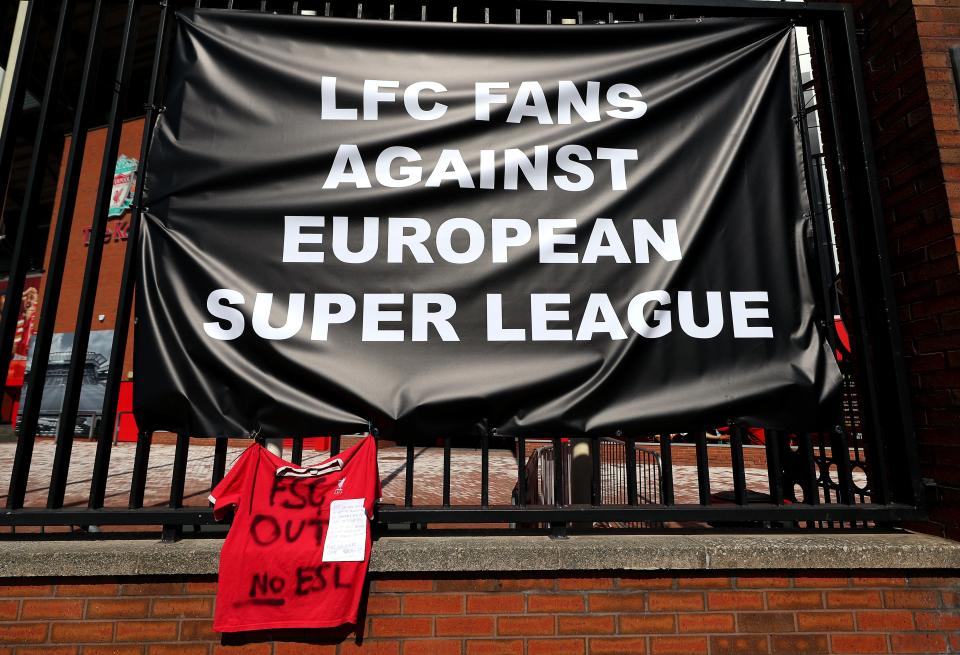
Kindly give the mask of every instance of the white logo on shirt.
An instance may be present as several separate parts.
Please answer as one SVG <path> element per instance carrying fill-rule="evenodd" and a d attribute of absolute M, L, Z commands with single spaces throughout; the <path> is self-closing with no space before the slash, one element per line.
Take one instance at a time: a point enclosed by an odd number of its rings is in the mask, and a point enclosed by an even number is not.
<path fill-rule="evenodd" d="M 343 493 L 343 487 L 346 480 L 346 478 L 345 477 L 338 481 L 336 488 L 333 493 L 335 494 L 333 495 L 342 495 Z"/>

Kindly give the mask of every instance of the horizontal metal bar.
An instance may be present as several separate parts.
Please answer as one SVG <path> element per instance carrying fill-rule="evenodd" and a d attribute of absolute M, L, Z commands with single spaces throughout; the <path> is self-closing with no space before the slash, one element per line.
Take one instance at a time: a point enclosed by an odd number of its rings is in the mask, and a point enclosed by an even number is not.
<path fill-rule="evenodd" d="M 9 510 L 0 512 L 0 526 L 46 526 L 99 525 L 103 526 L 168 525 L 212 524 L 218 522 L 214 519 L 212 509 L 206 508 L 183 508 L 177 509 L 163 508 L 119 509 L 61 509 L 47 510 L 35 509 Z"/>
<path fill-rule="evenodd" d="M 831 17 L 842 15 L 846 10 L 845 5 L 819 2 L 806 3 L 794 2 L 771 2 L 765 0 L 593 0 L 545 0 L 530 2 L 518 2 L 517 5 L 554 5 L 558 3 L 568 3 L 580 5 L 627 5 L 639 8 L 660 8 L 677 12 L 684 10 L 701 13 L 705 16 L 712 15 L 748 15 L 754 17 L 803 15 L 807 17 L 814 16 Z"/>
<path fill-rule="evenodd" d="M 636 506 L 622 505 L 553 507 L 549 506 L 492 506 L 487 509 L 476 506 L 461 506 L 446 508 L 439 506 L 425 506 L 412 509 L 389 505 L 378 506 L 379 523 L 486 523 L 509 522 L 525 523 L 596 520 L 621 521 L 779 521 L 784 522 L 814 520 L 863 521 L 917 520 L 924 517 L 924 512 L 916 507 L 901 504 L 852 506 L 835 504 L 808 505 L 800 504 L 780 506 L 769 504 L 756 504 L 748 506 L 648 505 Z M 0 526 L 83 525 L 183 525 L 216 523 L 211 508 L 158 508 L 136 509 L 25 509 L 0 511 Z"/>
<path fill-rule="evenodd" d="M 675 13 L 686 12 L 694 13 L 700 16 L 734 16 L 800 18 L 812 20 L 841 17 L 845 10 L 845 5 L 820 2 L 805 3 L 797 2 L 771 2 L 767 0 L 574 0 L 534 0 L 514 3 L 519 7 L 538 5 L 547 6 L 561 4 L 586 5 L 621 5 L 641 9 L 647 8 L 661 9 Z M 211 8 L 206 11 L 230 11 L 222 8 Z"/>
<path fill-rule="evenodd" d="M 505 506 L 492 506 L 487 510 L 474 505 L 445 508 L 438 506 L 421 506 L 411 509 L 386 505 L 379 508 L 379 523 L 454 523 L 458 522 L 489 523 L 507 522 L 536 523 L 555 521 L 613 521 L 632 522 L 655 521 L 698 522 L 706 521 L 718 522 L 773 521 L 784 522 L 818 520 L 823 521 L 889 521 L 916 520 L 924 513 L 914 506 L 896 504 L 851 506 L 831 504 L 812 505 L 798 504 L 777 506 L 772 504 L 730 505 L 712 505 L 708 507 L 697 505 L 674 505 L 670 506 L 650 504 L 635 506 L 628 505 L 593 507 L 588 505 L 557 508 L 546 506 L 528 506 L 524 508 Z"/>

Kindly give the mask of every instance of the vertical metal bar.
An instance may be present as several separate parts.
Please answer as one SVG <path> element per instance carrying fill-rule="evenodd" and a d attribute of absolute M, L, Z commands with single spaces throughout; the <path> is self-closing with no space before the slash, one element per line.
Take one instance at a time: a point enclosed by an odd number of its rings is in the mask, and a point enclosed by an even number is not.
<path fill-rule="evenodd" d="M 414 481 L 413 477 L 414 471 L 414 446 L 412 437 L 407 444 L 405 470 L 405 484 L 404 503 L 405 507 L 412 507 L 413 501 Z"/>
<path fill-rule="evenodd" d="M 566 483 L 565 466 L 566 458 L 563 447 L 563 443 L 561 438 L 553 438 L 554 476 L 554 506 L 560 507 L 566 504 Z M 567 523 L 563 521 L 554 521 L 550 523 L 550 532 L 551 538 L 555 538 L 562 539 L 566 538 L 567 528 Z"/>
<path fill-rule="evenodd" d="M 661 500 L 657 495 L 660 489 L 659 477 L 661 471 L 662 463 L 658 467 L 656 458 L 652 452 L 647 452 L 645 459 L 650 462 L 650 467 L 654 473 L 650 477 L 651 482 L 648 486 L 647 492 L 648 496 L 652 498 L 652 502 L 657 503 L 661 502 Z"/>
<path fill-rule="evenodd" d="M 565 505 L 565 479 L 563 463 L 565 459 L 562 447 L 563 445 L 560 438 L 553 438 L 553 445 L 554 467 L 554 505 L 559 507 Z"/>
<path fill-rule="evenodd" d="M 35 218 L 36 208 L 47 166 L 47 158 L 53 128 L 51 115 L 55 113 L 68 47 L 67 43 L 71 27 L 70 20 L 73 13 L 74 0 L 65 0 L 61 3 L 40 110 L 20 217 L 3 310 L 3 321 L 0 339 L 0 369 L 6 371 L 9 365 L 17 318 L 19 314 L 24 280 L 29 263 L 32 238 L 31 219 Z M 24 36 L 18 56 L 18 68 L 14 71 L 13 92 L 7 106 L 4 121 L 6 126 L 2 143 L 2 174 L 9 176 L 14 143 L 16 139 L 16 120 L 20 115 L 29 71 L 23 69 L 24 50 L 36 39 L 33 6 L 38 3 L 30 3 L 27 17 L 29 34 Z M 9 177 L 2 177 L 2 182 L 5 186 Z"/>
<path fill-rule="evenodd" d="M 639 454 L 643 455 L 641 464 L 644 469 L 640 484 L 644 504 L 652 503 L 657 505 L 660 501 L 660 477 L 657 475 L 658 471 L 654 466 L 656 462 L 649 450 L 644 449 L 640 449 Z"/>
<path fill-rule="evenodd" d="M 743 428 L 739 425 L 730 425 L 730 437 L 731 459 L 734 487 L 735 502 L 739 505 L 746 505 L 747 501 L 745 475 L 745 468 L 742 441 L 743 439 Z"/>
<path fill-rule="evenodd" d="M 950 56 L 952 67 L 954 83 L 958 99 L 960 96 L 960 46 L 954 45 L 949 48 Z"/>
<path fill-rule="evenodd" d="M 333 435 L 331 438 L 330 455 L 331 457 L 335 456 L 339 454 L 341 449 L 341 439 L 340 435 Z"/>
<path fill-rule="evenodd" d="M 293 437 L 292 443 L 291 462 L 298 465 L 302 465 L 303 455 L 303 437 Z"/>
<path fill-rule="evenodd" d="M 638 501 L 637 476 L 636 442 L 634 437 L 629 437 L 624 440 L 626 474 L 627 502 L 630 505 L 636 505 Z"/>
<path fill-rule="evenodd" d="M 10 103 L 10 97 L 13 85 L 14 74 L 18 67 L 18 58 L 21 52 L 21 45 L 23 41 L 27 15 L 31 5 L 27 0 L 16 0 L 7 4 L 6 8 L 2 13 L 0 19 L 4 26 L 12 25 L 9 45 L 5 64 L 3 68 L 5 72 L 3 78 L 0 82 L 0 137 L 3 133 L 4 119 Z"/>
<path fill-rule="evenodd" d="M 659 470 L 657 466 L 659 462 L 653 453 L 643 448 L 636 450 L 642 473 L 640 481 L 640 490 L 641 494 L 638 500 L 639 504 L 659 504 Z M 653 484 L 655 476 L 656 478 L 655 484 Z"/>
<path fill-rule="evenodd" d="M 621 471 L 618 465 L 619 476 L 618 477 L 618 486 L 622 487 L 622 491 L 618 493 L 618 504 L 629 504 L 629 493 L 630 485 L 628 481 L 630 476 L 629 477 L 628 467 L 624 465 Z M 624 447 L 623 453 L 624 461 L 625 463 L 626 451 Z"/>
<path fill-rule="evenodd" d="M 614 458 L 620 455 L 619 445 L 602 440 L 600 444 L 600 462 L 601 466 L 600 485 L 600 504 L 606 503 L 609 498 L 611 504 L 625 504 L 625 483 L 622 479 L 623 469 L 618 466 L 610 466 L 611 462 L 617 462 Z M 608 463 L 604 471 L 604 462 Z"/>
<path fill-rule="evenodd" d="M 620 468 L 619 465 L 616 469 L 617 473 L 617 500 L 616 504 L 621 505 L 625 505 L 627 502 L 627 467 Z M 624 451 L 624 456 L 626 456 L 626 451 Z M 620 450 L 618 447 L 616 451 Z"/>
<path fill-rule="evenodd" d="M 658 458 L 656 453 L 652 452 L 648 452 L 648 461 L 653 473 L 651 477 L 651 482 L 649 486 L 648 493 L 652 495 L 657 503 L 662 503 L 662 499 L 659 494 L 661 489 L 660 478 L 662 475 L 662 461 Z"/>
<path fill-rule="evenodd" d="M 699 498 L 700 505 L 710 505 L 710 485 L 709 452 L 707 446 L 706 431 L 699 431 L 695 433 L 696 445 L 696 453 L 698 482 Z"/>
<path fill-rule="evenodd" d="M 444 507 L 450 507 L 450 501 L 451 465 L 451 439 L 449 436 L 443 438 L 443 475 L 442 498 L 442 503 Z"/>
<path fill-rule="evenodd" d="M 829 465 L 826 453 L 825 439 L 825 435 L 820 432 L 815 433 L 816 441 L 816 448 L 818 452 L 818 457 L 815 457 L 815 469 L 819 488 L 822 488 L 823 502 L 830 505 L 833 501 L 832 496 L 832 483 L 829 473 Z M 819 524 L 830 528 L 836 527 L 834 521 L 824 521 Z"/>
<path fill-rule="evenodd" d="M 782 434 L 780 430 L 767 430 L 765 437 L 765 446 L 768 472 L 769 488 L 771 497 L 773 504 L 782 505 L 784 496 L 782 468 L 780 459 L 779 444 Z"/>
<path fill-rule="evenodd" d="M 129 0 L 123 31 L 122 41 L 100 174 L 99 186 L 78 311 L 75 323 L 70 362 L 63 399 L 47 503 L 48 508 L 57 508 L 62 506 L 83 377 L 93 309 L 99 278 L 102 251 L 121 130 L 121 117 L 130 75 L 135 44 L 135 26 L 137 14 L 137 0 Z"/>
<path fill-rule="evenodd" d="M 481 436 L 481 507 L 486 508 L 489 506 L 489 433 L 485 428 Z"/>
<path fill-rule="evenodd" d="M 6 289 L 4 306 L 0 312 L 0 370 L 6 375 L 12 355 L 12 350 L 22 299 L 23 288 L 29 262 L 30 240 L 29 214 L 32 210 L 41 185 L 33 180 L 40 175 L 45 163 L 46 153 L 39 152 L 37 146 L 46 143 L 48 132 L 45 128 L 52 98 L 49 89 L 54 87 L 50 78 L 58 78 L 63 58 L 57 55 L 61 52 L 61 20 L 58 29 L 38 124 L 25 197 L 18 226 Z M 0 151 L 0 207 L 8 189 L 14 149 L 30 72 L 29 68 L 37 59 L 34 54 L 40 28 L 38 2 L 30 2 L 24 15 L 23 29 L 13 70 L 6 73 L 11 76 L 10 91 L 4 111 Z M 19 507 L 22 503 L 12 503 L 13 497 L 8 496 L 8 507 Z M 65 2 L 61 9 L 62 15 L 68 8 Z M 32 455 L 32 441 L 29 446 Z M 61 62 L 59 67 L 53 64 Z M 29 465 L 29 455 L 26 460 Z"/>
<path fill-rule="evenodd" d="M 169 508 L 179 508 L 183 506 L 184 491 L 186 476 L 186 470 L 189 452 L 189 436 L 185 433 L 178 433 L 177 435 L 170 491 Z"/>
<path fill-rule="evenodd" d="M 591 504 L 595 506 L 600 505 L 602 501 L 601 488 L 601 454 L 600 449 L 601 443 L 599 437 L 594 437 L 590 439 L 591 469 Z"/>
<path fill-rule="evenodd" d="M 672 446 L 669 434 L 660 434 L 660 448 L 662 468 L 663 468 L 661 479 L 661 502 L 665 505 L 674 505 L 674 491 L 672 461 Z"/>
<path fill-rule="evenodd" d="M 813 456 L 812 445 L 809 433 L 804 432 L 797 435 L 800 461 L 802 462 L 803 487 L 804 491 L 804 504 L 818 505 L 820 501 L 816 479 L 815 463 Z"/>
<path fill-rule="evenodd" d="M 815 464 L 819 479 L 822 483 L 824 502 L 828 504 L 832 502 L 831 497 L 831 482 L 828 471 L 828 459 L 826 455 L 826 451 L 823 433 L 816 433 L 817 443 L 817 448 L 819 452 L 819 459 L 815 460 Z"/>
<path fill-rule="evenodd" d="M 138 509 L 143 507 L 144 494 L 149 463 L 149 458 L 153 432 L 138 432 L 132 475 L 130 496 L 128 505 L 130 509 Z"/>
<path fill-rule="evenodd" d="M 837 468 L 840 501 L 845 504 L 854 504 L 854 492 L 849 454 L 849 449 L 845 432 L 842 427 L 838 426 L 831 432 L 831 456 Z"/>
<path fill-rule="evenodd" d="M 94 6 L 87 53 L 85 57 L 78 104 L 73 125 L 73 136 L 66 166 L 57 220 L 45 282 L 42 307 L 34 343 L 27 394 L 21 410 L 21 425 L 8 496 L 8 508 L 22 507 L 31 462 L 42 396 L 61 285 L 77 192 L 79 173 L 85 146 L 87 126 L 91 107 L 90 88 L 96 77 L 96 68 L 99 55 L 99 1 Z"/>
<path fill-rule="evenodd" d="M 170 491 L 169 508 L 176 509 L 183 506 L 184 491 L 189 450 L 189 435 L 180 432 L 177 437 Z M 181 536 L 182 526 L 178 525 L 163 525 L 162 540 L 166 542 L 175 540 Z"/>
<path fill-rule="evenodd" d="M 799 133 L 803 165 L 806 176 L 806 194 L 809 206 L 814 236 L 813 240 L 818 263 L 821 321 L 821 330 L 832 350 L 836 348 L 835 331 L 832 325 L 835 304 L 832 295 L 834 272 L 832 253 L 831 234 L 829 230 L 825 198 L 821 195 L 820 174 L 819 164 L 812 155 L 813 147 L 810 137 L 809 113 L 805 106 L 803 84 L 800 74 L 800 65 L 799 48 L 794 51 L 795 65 L 792 74 L 798 76 L 795 81 L 797 118 L 796 123 Z"/>
<path fill-rule="evenodd" d="M 9 92 L 0 129 L 0 180 L 0 188 L 5 190 L 9 179 L 17 130 L 21 116 L 29 73 L 29 67 L 33 62 L 33 56 L 39 31 L 37 2 L 29 2 L 26 7 L 20 40 L 15 54 L 11 53 L 8 62 L 13 61 L 12 69 L 5 72 L 10 75 Z"/>
<path fill-rule="evenodd" d="M 517 436 L 517 471 L 518 479 L 517 483 L 519 499 L 517 504 L 521 507 L 525 507 L 527 502 L 526 451 L 525 436 Z"/>
<path fill-rule="evenodd" d="M 105 423 L 112 425 L 116 413 L 133 305 L 133 298 L 137 269 L 139 234 L 142 217 L 143 178 L 136 188 L 131 210 L 131 218 L 122 271 L 115 324 L 101 414 Z M 157 103 L 169 14 L 168 5 L 164 2 L 161 7 L 154 51 L 140 150 L 139 164 L 142 171 L 147 160 L 158 111 Z M 89 508 L 102 508 L 112 447 L 112 443 L 102 431 L 98 440 L 94 467 L 91 482 Z"/>
<path fill-rule="evenodd" d="M 601 440 L 600 445 L 601 474 L 600 479 L 600 502 L 603 503 L 609 498 L 612 504 L 625 504 L 625 484 L 621 477 L 622 469 L 618 466 L 608 466 L 612 459 L 611 454 L 615 457 L 619 455 L 619 446 L 612 450 L 609 443 Z M 603 474 L 603 464 L 605 460 L 608 464 L 605 477 Z"/>
<path fill-rule="evenodd" d="M 222 480 L 225 474 L 226 459 L 228 447 L 228 442 L 227 438 L 216 438 L 214 455 L 213 468 L 211 482 L 211 489 L 215 488 L 218 483 Z"/>

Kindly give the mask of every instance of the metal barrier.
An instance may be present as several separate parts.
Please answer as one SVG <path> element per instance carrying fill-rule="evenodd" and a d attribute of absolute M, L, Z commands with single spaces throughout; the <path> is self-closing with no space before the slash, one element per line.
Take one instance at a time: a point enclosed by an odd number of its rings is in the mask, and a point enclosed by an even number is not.
<path fill-rule="evenodd" d="M 628 478 L 634 481 L 634 493 L 637 504 L 659 504 L 661 469 L 659 455 L 636 445 L 634 457 L 635 468 L 631 473 L 628 469 L 625 444 L 619 440 L 606 438 L 600 440 L 597 475 L 584 475 L 585 488 L 593 490 L 589 485 L 596 479 L 599 484 L 599 497 L 604 505 L 626 505 L 630 496 Z M 528 457 L 525 469 L 527 484 L 525 503 L 532 505 L 569 505 L 575 502 L 573 490 L 572 472 L 574 468 L 574 446 L 570 440 L 563 440 L 560 445 L 559 463 L 563 468 L 562 472 L 557 471 L 557 452 L 553 444 L 536 448 Z M 593 461 L 588 452 L 583 458 L 592 466 Z M 515 505 L 521 500 L 515 494 Z M 562 484 L 561 494 L 556 493 Z"/>
<path fill-rule="evenodd" d="M 557 466 L 552 502 L 529 502 L 525 439 L 507 440 L 489 432 L 478 436 L 480 483 L 473 504 L 451 504 L 451 439 L 443 439 L 442 502 L 427 505 L 416 502 L 416 440 L 406 444 L 403 503 L 381 505 L 377 520 L 382 527 L 463 524 L 547 524 L 558 534 L 570 525 L 697 525 L 770 521 L 798 527 L 866 527 L 922 517 L 922 496 L 892 290 L 852 11 L 848 5 L 736 0 L 572 0 L 460 5 L 449 1 L 189 2 L 130 0 L 125 4 L 64 0 L 60 3 L 30 2 L 0 141 L 0 178 L 5 184 L 5 217 L 13 246 L 0 332 L 0 370 L 7 370 L 26 276 L 43 244 L 36 225 L 44 187 L 59 170 L 56 144 L 64 132 L 73 135 L 63 163 L 62 188 L 49 247 L 41 311 L 32 352 L 30 375 L 34 381 L 48 379 L 51 348 L 88 129 L 105 119 L 106 135 L 71 353 L 86 353 L 97 293 L 112 182 L 123 119 L 146 114 L 139 161 L 147 158 L 152 126 L 163 102 L 161 92 L 173 12 L 182 5 L 276 12 L 366 19 L 552 24 L 666 20 L 706 16 L 777 17 L 789 19 L 808 36 L 813 71 L 800 90 L 805 103 L 796 114 L 803 128 L 820 284 L 821 322 L 838 349 L 832 314 L 843 315 L 853 346 L 841 362 L 847 381 L 846 420 L 828 435 L 764 430 L 762 448 L 745 450 L 752 426 L 677 425 L 664 435 L 619 435 L 623 446 L 591 438 L 590 503 L 573 505 L 563 490 L 572 473 Z M 65 500 L 86 357 L 71 357 L 64 375 L 63 405 L 58 418 L 48 481 L 42 506 L 27 485 L 41 428 L 41 384 L 31 384 L 23 402 L 17 444 L 0 526 L 163 526 L 166 538 L 177 537 L 184 527 L 214 523 L 209 507 L 184 507 L 192 435 L 176 434 L 169 495 L 162 506 L 143 507 L 154 435 L 141 432 L 135 446 L 126 507 L 104 507 L 114 445 L 113 430 L 100 428 L 83 501 Z M 117 316 L 100 419 L 102 426 L 114 426 L 134 291 L 141 186 L 135 197 L 117 303 Z M 517 504 L 490 503 L 490 444 L 516 452 Z M 210 486 L 221 480 L 227 467 L 228 441 L 219 439 L 211 447 Z M 623 478 L 611 483 L 610 473 L 616 447 L 623 451 Z M 35 114 L 23 110 L 27 90 L 41 101 Z M 294 435 L 292 460 L 299 463 L 303 455 L 303 436 Z M 716 496 L 720 478 L 731 487 L 729 503 Z M 558 453 L 563 435 L 549 435 Z M 333 437 L 332 453 L 339 452 L 340 437 Z"/>
<path fill-rule="evenodd" d="M 593 494 L 597 493 L 600 503 L 607 505 L 627 505 L 631 494 L 640 505 L 660 505 L 660 483 L 661 473 L 660 456 L 656 453 L 635 445 L 633 470 L 628 468 L 625 443 L 615 439 L 600 439 L 599 458 L 593 459 L 588 451 L 580 456 L 591 473 L 583 476 L 582 487 L 591 497 L 583 499 L 590 505 Z M 579 499 L 574 492 L 574 443 L 563 439 L 558 452 L 552 444 L 536 448 L 528 457 L 525 472 L 527 483 L 527 493 L 524 499 L 526 505 L 574 505 Z M 651 525 L 637 522 L 614 521 L 590 527 L 610 527 L 629 528 L 652 527 Z M 521 504 L 515 487 L 513 504 Z M 595 480 L 599 485 L 598 492 L 592 487 Z M 557 470 L 558 464 L 564 468 L 562 472 Z M 633 480 L 632 492 L 628 480 Z M 584 440 L 586 446 L 590 441 Z"/>

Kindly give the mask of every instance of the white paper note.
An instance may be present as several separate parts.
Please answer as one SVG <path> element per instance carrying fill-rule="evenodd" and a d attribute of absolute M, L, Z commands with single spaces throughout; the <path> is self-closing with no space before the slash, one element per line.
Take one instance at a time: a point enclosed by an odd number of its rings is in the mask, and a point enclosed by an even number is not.
<path fill-rule="evenodd" d="M 364 509 L 363 498 L 333 501 L 330 507 L 329 523 L 323 549 L 322 562 L 337 562 L 364 561 L 367 524 L 367 517 Z"/>

